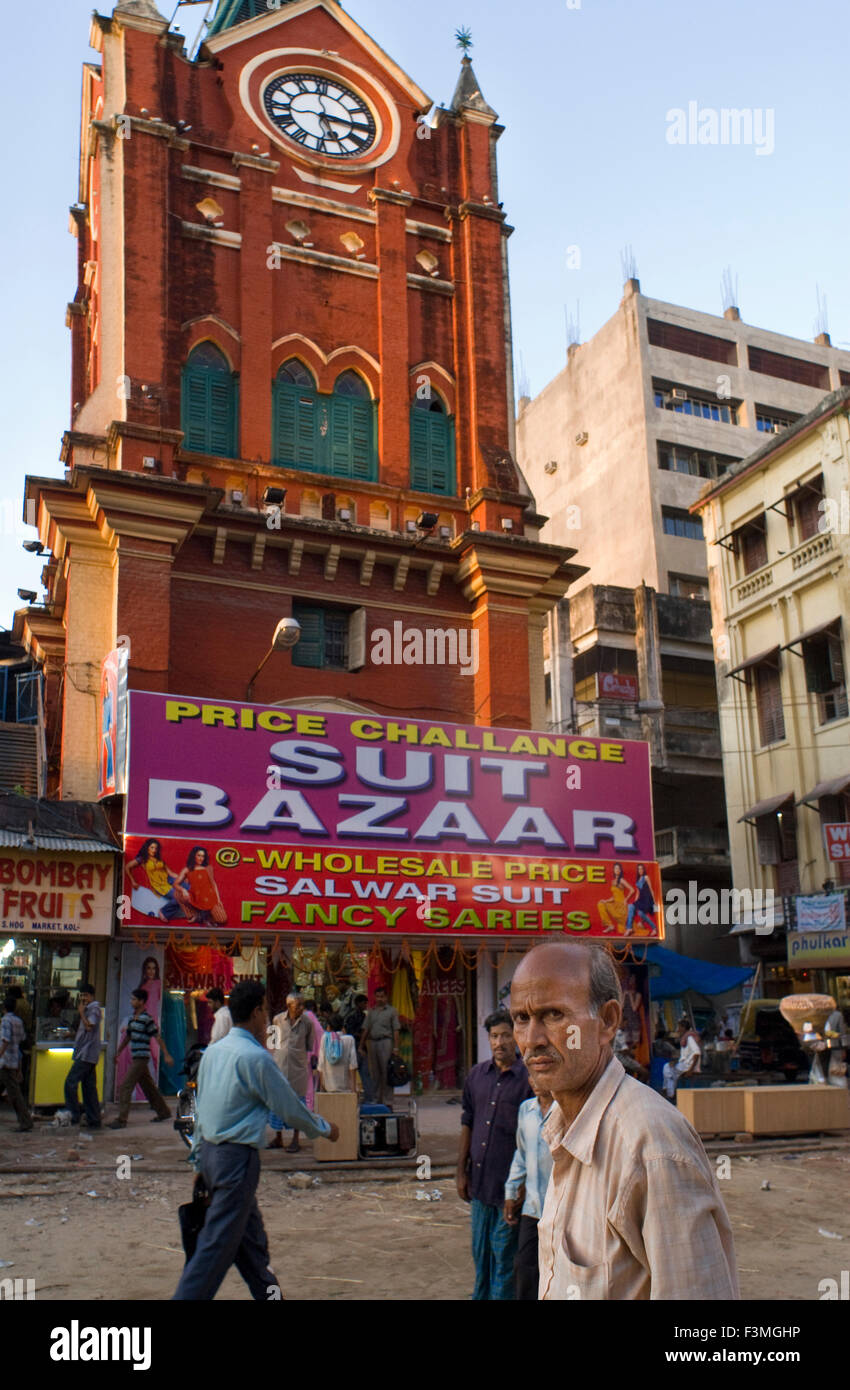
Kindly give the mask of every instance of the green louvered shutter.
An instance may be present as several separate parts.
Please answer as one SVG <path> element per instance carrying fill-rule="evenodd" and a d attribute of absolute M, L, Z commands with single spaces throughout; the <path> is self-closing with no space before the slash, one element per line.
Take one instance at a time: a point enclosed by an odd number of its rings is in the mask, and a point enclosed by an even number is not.
<path fill-rule="evenodd" d="M 448 495 L 453 495 L 455 491 L 455 469 L 454 420 L 440 414 L 411 408 L 411 487 L 418 491 Z"/>
<path fill-rule="evenodd" d="M 349 478 L 353 476 L 353 421 L 352 400 L 332 395 L 329 402 L 329 472 L 335 476 Z"/>
<path fill-rule="evenodd" d="M 183 371 L 181 385 L 181 426 L 184 432 L 184 446 L 187 450 L 230 458 L 236 457 L 237 449 L 238 387 L 228 370 L 222 371 L 201 362 L 194 363 L 190 360 Z"/>
<path fill-rule="evenodd" d="M 278 467 L 294 467 L 297 454 L 296 436 L 297 432 L 297 389 L 287 384 L 276 382 L 273 388 L 273 430 L 272 461 Z"/>
<path fill-rule="evenodd" d="M 298 642 L 292 650 L 292 665 L 302 667 L 321 668 L 324 664 L 324 615 L 322 610 L 293 605 L 293 617 L 301 624 L 301 634 Z"/>
<path fill-rule="evenodd" d="M 352 475 L 355 479 L 373 481 L 377 479 L 375 452 L 375 404 L 371 401 L 352 400 L 351 405 Z"/>
<path fill-rule="evenodd" d="M 183 369 L 181 389 L 181 427 L 184 433 L 183 447 L 188 451 L 207 453 L 208 381 L 208 373 L 195 371 L 187 367 Z"/>
<path fill-rule="evenodd" d="M 315 392 L 306 387 L 287 382 L 276 382 L 273 391 L 273 460 L 276 466 L 304 469 L 310 471 L 321 471 L 319 450 L 320 440 L 317 427 L 319 404 Z"/>
<path fill-rule="evenodd" d="M 236 386 L 232 378 L 208 374 L 209 400 L 209 446 L 206 452 L 225 458 L 236 458 Z"/>
<path fill-rule="evenodd" d="M 314 393 L 308 393 L 302 388 L 297 391 L 296 406 L 296 466 L 311 471 L 320 471 L 320 439 L 317 426 L 318 422 L 319 404 Z"/>

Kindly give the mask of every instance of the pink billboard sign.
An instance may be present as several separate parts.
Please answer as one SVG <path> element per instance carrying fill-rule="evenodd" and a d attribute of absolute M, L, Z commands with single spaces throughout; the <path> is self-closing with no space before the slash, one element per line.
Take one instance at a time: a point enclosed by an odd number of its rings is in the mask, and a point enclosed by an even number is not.
<path fill-rule="evenodd" d="M 566 735 L 226 703 L 135 691 L 130 693 L 130 741 L 126 835 L 184 837 L 200 830 L 206 840 L 399 848 L 456 850 L 508 857 L 523 854 L 654 860 L 648 744 L 642 742 L 591 739 Z"/>
<path fill-rule="evenodd" d="M 660 937 L 661 883 L 654 855 L 648 747 L 645 743 L 243 704 L 131 691 L 129 777 L 125 831 L 125 872 L 132 924 L 153 920 L 205 932 L 212 928 L 428 935 L 443 932 L 466 936 L 556 933 Z"/>

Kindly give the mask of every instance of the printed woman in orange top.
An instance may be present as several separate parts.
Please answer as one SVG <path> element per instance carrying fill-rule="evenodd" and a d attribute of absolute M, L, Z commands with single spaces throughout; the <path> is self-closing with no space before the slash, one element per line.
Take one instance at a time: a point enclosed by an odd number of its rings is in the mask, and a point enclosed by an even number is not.
<path fill-rule="evenodd" d="M 208 851 L 204 847 L 196 846 L 190 850 L 186 866 L 179 875 L 174 886 L 177 891 L 181 890 L 188 894 L 188 902 L 195 915 L 198 922 L 207 925 L 214 921 L 222 925 L 226 920 L 226 915 L 213 874 Z"/>
<path fill-rule="evenodd" d="M 611 897 L 598 903 L 599 915 L 604 927 L 604 934 L 615 932 L 622 934 L 626 932 L 629 905 L 636 895 L 635 887 L 625 880 L 621 863 L 615 862 L 612 867 Z"/>

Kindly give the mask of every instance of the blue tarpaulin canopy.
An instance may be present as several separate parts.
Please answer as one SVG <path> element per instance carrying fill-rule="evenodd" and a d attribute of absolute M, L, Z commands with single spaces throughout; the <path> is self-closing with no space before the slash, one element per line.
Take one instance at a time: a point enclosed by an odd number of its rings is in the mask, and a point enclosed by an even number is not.
<path fill-rule="evenodd" d="M 660 968 L 659 973 L 651 972 L 649 981 L 650 995 L 653 1001 L 680 997 L 690 989 L 707 996 L 719 995 L 730 991 L 749 980 L 755 972 L 756 967 L 729 967 L 682 955 L 656 944 L 651 944 L 646 947 L 645 959 L 647 963 Z"/>

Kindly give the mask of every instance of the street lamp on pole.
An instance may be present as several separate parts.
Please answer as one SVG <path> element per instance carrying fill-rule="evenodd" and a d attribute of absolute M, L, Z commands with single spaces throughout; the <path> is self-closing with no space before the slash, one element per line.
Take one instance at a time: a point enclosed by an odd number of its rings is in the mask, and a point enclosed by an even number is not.
<path fill-rule="evenodd" d="M 293 648 L 297 643 L 301 634 L 301 627 L 297 620 L 290 618 L 284 618 L 278 625 L 274 634 L 272 644 L 262 659 L 247 686 L 246 699 L 249 703 L 253 698 L 254 686 L 261 672 L 271 656 L 275 651 Z"/>

